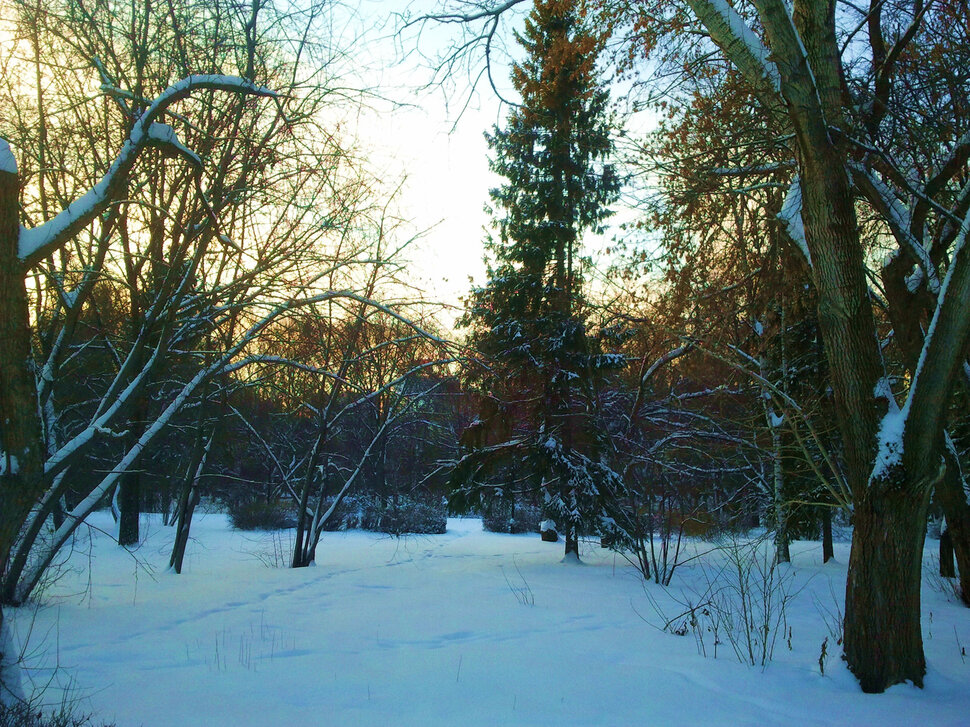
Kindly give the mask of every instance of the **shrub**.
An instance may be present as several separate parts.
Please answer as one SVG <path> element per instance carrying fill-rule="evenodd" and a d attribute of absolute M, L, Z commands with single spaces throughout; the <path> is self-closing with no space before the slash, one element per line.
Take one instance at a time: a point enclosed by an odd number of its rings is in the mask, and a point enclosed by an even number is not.
<path fill-rule="evenodd" d="M 0 727 L 96 727 L 91 715 L 76 715 L 68 709 L 63 708 L 56 713 L 45 715 L 33 705 L 29 703 L 19 703 L 12 705 L 6 705 L 0 702 Z M 101 723 L 101 727 L 110 727 L 105 723 Z"/>
<path fill-rule="evenodd" d="M 446 512 L 444 504 L 432 499 L 425 499 L 402 496 L 388 500 L 372 495 L 359 495 L 354 497 L 344 498 L 331 518 L 325 525 L 325 530 L 334 531 L 357 529 L 399 535 L 408 533 L 419 534 L 442 534 L 446 532 Z M 324 504 L 326 508 L 332 503 L 332 499 Z"/>
<path fill-rule="evenodd" d="M 246 531 L 259 530 L 278 530 L 286 528 L 295 527 L 296 521 L 294 514 L 286 509 L 279 502 L 250 501 L 246 502 L 228 502 L 228 514 L 230 523 L 234 529 Z"/>
<path fill-rule="evenodd" d="M 725 541 L 708 559 L 697 561 L 700 574 L 699 587 L 686 587 L 679 597 L 668 591 L 678 605 L 678 613 L 670 617 L 648 589 L 644 589 L 651 606 L 662 620 L 664 631 L 681 636 L 693 634 L 699 654 L 708 656 L 708 647 L 713 647 L 713 657 L 718 657 L 718 646 L 728 643 L 740 663 L 764 668 L 772 661 L 776 643 L 779 638 L 791 648 L 791 634 L 787 620 L 787 606 L 795 595 L 792 571 L 778 567 L 773 550 L 765 539 L 748 542 L 735 538 Z"/>
<path fill-rule="evenodd" d="M 540 524 L 543 519 L 541 509 L 535 505 L 519 504 L 512 505 L 507 503 L 493 506 L 483 517 L 483 526 L 486 531 L 500 533 L 540 533 Z"/>
<path fill-rule="evenodd" d="M 396 535 L 411 533 L 418 534 L 444 534 L 446 530 L 446 513 L 444 505 L 403 497 L 395 501 L 388 502 L 384 508 L 380 509 L 380 499 L 375 500 L 378 506 L 371 510 L 371 521 L 365 529 Z"/>

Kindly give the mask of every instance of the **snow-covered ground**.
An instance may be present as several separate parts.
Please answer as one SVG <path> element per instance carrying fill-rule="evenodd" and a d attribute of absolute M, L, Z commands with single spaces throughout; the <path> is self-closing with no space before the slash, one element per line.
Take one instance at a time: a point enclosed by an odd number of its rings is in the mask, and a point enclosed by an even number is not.
<path fill-rule="evenodd" d="M 562 545 L 542 543 L 537 537 L 484 534 L 478 520 L 450 520 L 447 534 L 396 539 L 360 532 L 326 534 L 317 552 L 317 567 L 297 570 L 269 567 L 279 546 L 289 547 L 288 533 L 235 533 L 222 515 L 198 516 L 182 576 L 165 572 L 173 531 L 150 519 L 147 540 L 134 554 L 120 549 L 94 527 L 78 542 L 68 567 L 42 594 L 42 607 L 7 611 L 17 639 L 29 638 L 25 656 L 34 681 L 60 684 L 68 684 L 82 711 L 93 711 L 123 727 L 306 725 L 778 725 L 970 725 L 970 666 L 960 648 L 970 644 L 970 612 L 925 583 L 922 621 L 929 668 L 925 690 L 902 684 L 877 697 L 862 694 L 837 655 L 824 612 L 836 610 L 843 594 L 848 545 L 837 545 L 837 561 L 823 566 L 817 543 L 795 543 L 788 587 L 794 595 L 785 612 L 790 630 L 779 636 L 772 663 L 765 669 L 741 665 L 725 642 L 713 658 L 713 634 L 676 636 L 659 630 L 657 608 L 671 616 L 708 581 L 699 564 L 721 557 L 711 553 L 676 572 L 670 593 L 651 583 L 645 587 L 622 558 L 588 543 L 581 565 L 560 563 Z M 110 533 L 111 518 L 97 514 L 91 524 Z M 825 676 L 819 670 L 820 647 L 829 637 Z"/>

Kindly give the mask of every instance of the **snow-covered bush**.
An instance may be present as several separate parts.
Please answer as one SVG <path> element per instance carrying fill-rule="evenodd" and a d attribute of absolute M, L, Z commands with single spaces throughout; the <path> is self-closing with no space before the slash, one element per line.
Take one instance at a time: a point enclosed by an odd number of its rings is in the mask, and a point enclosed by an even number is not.
<path fill-rule="evenodd" d="M 228 515 L 233 529 L 246 531 L 259 530 L 277 530 L 295 526 L 295 515 L 277 502 L 267 502 L 258 501 L 237 502 L 229 501 L 228 506 Z"/>
<path fill-rule="evenodd" d="M 385 499 L 375 495 L 365 494 L 343 499 L 324 528 L 329 531 L 359 529 L 398 535 L 410 533 L 419 534 L 442 534 L 446 532 L 446 523 L 447 515 L 444 504 L 433 498 L 416 498 L 407 496 Z"/>
<path fill-rule="evenodd" d="M 538 506 L 523 504 L 503 504 L 493 506 L 483 517 L 483 529 L 489 532 L 518 534 L 519 533 L 540 533 L 540 523 L 544 518 L 541 510 Z"/>
<path fill-rule="evenodd" d="M 442 534 L 446 532 L 446 511 L 443 505 L 428 501 L 417 500 L 406 497 L 402 497 L 383 504 L 378 497 L 373 501 L 375 505 L 368 513 L 370 517 L 365 523 L 364 529 L 396 535 L 412 533 L 419 534 Z"/>

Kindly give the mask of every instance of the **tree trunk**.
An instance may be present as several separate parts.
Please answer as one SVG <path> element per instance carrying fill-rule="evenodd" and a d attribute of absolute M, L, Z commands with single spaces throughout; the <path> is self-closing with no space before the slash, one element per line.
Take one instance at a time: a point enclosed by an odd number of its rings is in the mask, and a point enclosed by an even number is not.
<path fill-rule="evenodd" d="M 768 418 L 773 448 L 773 503 L 775 526 L 775 535 L 774 539 L 776 563 L 790 563 L 790 555 L 788 525 L 788 507 L 785 499 L 781 441 L 779 426 L 775 424 L 773 411 L 765 410 L 771 414 Z"/>
<path fill-rule="evenodd" d="M 140 501 L 141 497 L 140 474 L 136 471 L 126 475 L 121 483 L 119 499 L 120 510 L 118 544 L 122 546 L 138 545 L 139 536 Z"/>
<path fill-rule="evenodd" d="M 0 423 L 0 561 L 0 572 L 4 571 L 21 526 L 37 496 L 41 485 L 43 443 L 42 428 L 36 401 L 36 387 L 31 365 L 31 339 L 24 265 L 18 256 L 20 222 L 19 215 L 19 176 L 14 170 L 0 168 Z M 11 152 L 5 141 L 0 140 L 0 155 Z"/>
<path fill-rule="evenodd" d="M 941 535 L 939 543 L 939 573 L 941 577 L 950 578 L 955 577 L 956 573 L 953 543 L 949 527 L 944 526 Z"/>
<path fill-rule="evenodd" d="M 822 508 L 822 536 L 823 558 L 823 563 L 826 563 L 834 557 L 832 525 L 832 517 L 831 508 L 826 506 Z"/>
<path fill-rule="evenodd" d="M 878 481 L 856 506 L 853 519 L 855 529 L 848 570 L 844 630 L 844 650 L 846 661 L 865 692 L 877 693 L 894 684 L 907 681 L 922 687 L 926 669 L 921 631 L 920 596 L 922 558 L 929 493 L 929 486 L 918 496 L 913 495 L 915 487 L 904 479 L 901 469 L 897 467 L 892 482 Z"/>
<path fill-rule="evenodd" d="M 177 575 L 181 573 L 195 507 L 199 501 L 199 481 L 214 439 L 215 434 L 210 434 L 207 442 L 203 444 L 202 428 L 203 424 L 200 417 L 195 445 L 193 449 L 192 457 L 186 471 L 185 479 L 179 501 L 176 534 L 169 566 Z"/>
<path fill-rule="evenodd" d="M 142 493 L 141 470 L 137 468 L 123 475 L 119 489 L 119 508 L 120 512 L 119 521 L 118 544 L 125 547 L 137 545 L 140 539 L 140 518 Z M 129 426 L 129 433 L 126 440 L 127 447 L 131 446 L 141 437 L 144 432 L 147 413 L 147 403 L 143 397 L 139 396 L 135 403 L 133 419 Z M 132 325 L 133 331 L 136 326 Z M 144 363 L 142 359 L 140 366 Z"/>
<path fill-rule="evenodd" d="M 959 464 L 947 448 L 946 461 L 946 471 L 936 490 L 939 501 L 942 505 L 946 521 L 946 532 L 951 543 L 950 568 L 952 572 L 952 560 L 955 555 L 960 582 L 961 597 L 966 605 L 970 605 L 970 514 Z M 943 545 L 941 537 L 941 557 L 940 561 L 941 573 L 944 566 Z M 956 575 L 951 572 L 950 577 Z"/>
<path fill-rule="evenodd" d="M 169 565 L 176 574 L 181 574 L 194 510 L 199 501 L 199 497 L 196 477 L 191 477 L 185 484 L 180 500 L 175 539 Z"/>
<path fill-rule="evenodd" d="M 293 554 L 291 561 L 291 568 L 299 568 L 309 566 L 312 553 L 309 549 L 312 538 L 311 527 L 312 523 L 308 511 L 310 494 L 319 472 L 317 467 L 323 447 L 327 437 L 328 428 L 325 418 L 321 423 L 314 445 L 309 457 L 303 480 L 303 485 L 298 507 L 297 521 Z"/>
<path fill-rule="evenodd" d="M 570 524 L 566 526 L 565 535 L 565 547 L 564 560 L 574 560 L 579 561 L 579 542 L 577 529 L 575 525 Z"/>

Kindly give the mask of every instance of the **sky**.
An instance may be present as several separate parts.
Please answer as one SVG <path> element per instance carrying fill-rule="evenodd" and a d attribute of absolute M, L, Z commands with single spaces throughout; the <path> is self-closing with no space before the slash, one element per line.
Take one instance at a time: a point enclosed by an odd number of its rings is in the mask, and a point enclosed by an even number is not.
<path fill-rule="evenodd" d="M 482 47 L 474 48 L 456 70 L 435 84 L 435 60 L 462 39 L 463 25 L 432 23 L 401 30 L 403 15 L 416 18 L 440 8 L 439 0 L 359 0 L 346 30 L 361 77 L 386 98 L 372 103 L 359 117 L 357 134 L 386 183 L 404 178 L 398 209 L 423 236 L 409 251 L 409 278 L 433 300 L 449 306 L 438 318 L 450 326 L 460 313 L 461 300 L 474 284 L 486 283 L 483 242 L 489 218 L 484 210 L 490 190 L 504 181 L 488 169 L 489 150 L 483 134 L 504 121 L 508 109 L 486 78 L 479 76 L 484 66 Z M 527 3 L 503 17 L 492 58 L 492 81 L 505 99 L 516 98 L 509 79 L 510 65 L 508 54 L 518 52 L 511 31 L 520 25 L 531 4 Z M 599 238 L 586 237 L 584 251 L 602 264 L 621 222 L 638 217 L 638 213 L 619 204 L 609 230 Z M 627 126 L 643 131 L 653 124 L 651 117 L 628 117 Z M 608 285 L 600 275 L 591 285 Z"/>
<path fill-rule="evenodd" d="M 364 37 L 356 46 L 369 60 L 368 82 L 387 98 L 373 103 L 359 118 L 357 134 L 386 183 L 403 178 L 399 208 L 411 222 L 412 230 L 424 233 L 408 252 L 410 277 L 434 299 L 456 308 L 471 286 L 470 277 L 480 284 L 485 282 L 483 238 L 489 218 L 484 210 L 490 189 L 502 181 L 488 170 L 488 147 L 483 133 L 504 119 L 504 106 L 485 82 L 473 91 L 463 70 L 450 76 L 445 83 L 425 88 L 434 78 L 432 57 L 447 49 L 460 32 L 457 27 L 425 26 L 419 37 L 415 29 L 396 35 L 400 22 L 394 14 L 410 12 L 413 18 L 434 9 L 436 3 L 426 0 L 420 2 L 363 0 L 357 11 Z M 455 309 L 441 316 L 448 323 L 456 317 Z M 507 68 L 499 68 L 500 82 L 507 78 Z"/>

